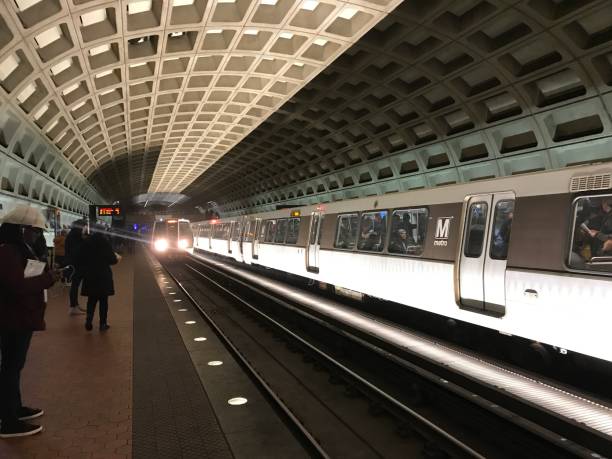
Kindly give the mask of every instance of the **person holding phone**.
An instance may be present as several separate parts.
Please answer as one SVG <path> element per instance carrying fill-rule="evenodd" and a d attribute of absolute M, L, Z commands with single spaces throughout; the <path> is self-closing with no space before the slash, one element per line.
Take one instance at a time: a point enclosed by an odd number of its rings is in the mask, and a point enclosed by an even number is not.
<path fill-rule="evenodd" d="M 32 435 L 42 431 L 42 426 L 32 424 L 27 421 L 43 415 L 43 410 L 24 406 L 21 399 L 20 382 L 21 372 L 25 364 L 33 332 L 45 329 L 44 315 L 46 304 L 46 292 L 59 278 L 60 272 L 51 270 L 37 258 L 32 247 L 39 235 L 46 225 L 45 218 L 38 210 L 27 206 L 18 206 L 3 218 L 0 228 L 0 303 L 0 438 L 8 438 Z"/>

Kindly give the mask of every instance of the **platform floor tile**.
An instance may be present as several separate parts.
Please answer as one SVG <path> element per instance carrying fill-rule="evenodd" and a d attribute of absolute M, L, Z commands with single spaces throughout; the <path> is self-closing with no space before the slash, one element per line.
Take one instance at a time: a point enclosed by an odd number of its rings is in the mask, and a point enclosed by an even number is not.
<path fill-rule="evenodd" d="M 25 404 L 45 409 L 45 415 L 37 420 L 46 429 L 40 434 L 26 438 L 0 440 L 0 458 L 13 459 L 81 458 L 94 459 L 130 458 L 132 449 L 132 375 L 133 273 L 134 257 L 128 256 L 113 268 L 114 274 L 116 295 L 110 298 L 109 322 L 112 328 L 103 334 L 97 330 L 97 318 L 92 332 L 84 330 L 84 316 L 68 316 L 68 287 L 57 284 L 49 292 L 49 301 L 46 314 L 47 331 L 35 333 L 22 378 L 22 393 Z M 85 298 L 81 297 L 81 304 L 85 304 Z"/>
<path fill-rule="evenodd" d="M 134 288 L 134 421 L 134 436 L 133 455 L 134 459 L 178 458 L 189 459 L 213 458 L 218 459 L 231 458 L 232 454 L 210 403 L 161 292 L 157 286 L 155 279 L 144 253 L 140 252 L 136 258 Z"/>

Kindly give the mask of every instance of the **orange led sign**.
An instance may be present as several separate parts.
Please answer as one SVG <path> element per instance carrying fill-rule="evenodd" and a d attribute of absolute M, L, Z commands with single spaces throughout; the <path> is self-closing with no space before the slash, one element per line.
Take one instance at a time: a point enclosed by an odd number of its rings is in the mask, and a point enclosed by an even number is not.
<path fill-rule="evenodd" d="M 123 213 L 121 213 L 121 208 L 118 206 L 102 206 L 98 207 L 98 216 L 119 216 Z"/>

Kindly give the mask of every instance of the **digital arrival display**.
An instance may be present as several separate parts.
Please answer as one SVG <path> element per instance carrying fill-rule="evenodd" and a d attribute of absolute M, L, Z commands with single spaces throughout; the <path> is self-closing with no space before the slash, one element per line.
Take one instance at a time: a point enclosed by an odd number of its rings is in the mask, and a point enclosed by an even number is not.
<path fill-rule="evenodd" d="M 117 206 L 99 206 L 98 209 L 98 216 L 122 216 L 121 207 Z"/>

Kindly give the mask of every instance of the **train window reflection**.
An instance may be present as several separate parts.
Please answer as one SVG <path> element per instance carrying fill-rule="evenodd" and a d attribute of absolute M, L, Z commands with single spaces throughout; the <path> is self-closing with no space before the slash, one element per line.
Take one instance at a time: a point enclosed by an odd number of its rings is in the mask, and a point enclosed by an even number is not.
<path fill-rule="evenodd" d="M 359 217 L 357 213 L 349 214 L 340 215 L 338 218 L 334 247 L 344 249 L 353 249 L 355 246 L 358 233 L 358 227 Z"/>
<path fill-rule="evenodd" d="M 274 242 L 277 227 L 277 223 L 276 220 L 267 220 L 265 239 L 264 242 Z"/>
<path fill-rule="evenodd" d="M 358 250 L 370 251 L 374 251 L 378 252 L 382 251 L 385 243 L 387 224 L 387 211 L 380 211 L 376 212 L 367 212 L 363 213 L 361 218 L 360 235 L 358 245 Z"/>
<path fill-rule="evenodd" d="M 263 221 L 260 223 L 258 240 L 263 242 L 265 240 L 265 236 L 267 232 L 267 229 L 269 221 Z"/>
<path fill-rule="evenodd" d="M 394 210 L 392 214 L 391 232 L 388 251 L 395 254 L 418 255 L 422 255 L 425 238 L 427 233 L 428 213 L 428 208 Z"/>
<path fill-rule="evenodd" d="M 289 244 L 296 244 L 298 239 L 299 232 L 300 218 L 290 218 L 289 221 L 287 230 L 286 243 Z"/>
<path fill-rule="evenodd" d="M 181 238 L 185 238 L 189 239 L 193 238 L 193 233 L 190 226 L 189 222 L 181 221 L 179 223 L 179 237 Z"/>
<path fill-rule="evenodd" d="M 492 259 L 505 260 L 507 259 L 514 208 L 514 200 L 502 200 L 497 202 L 495 207 L 490 250 L 490 256 Z"/>
<path fill-rule="evenodd" d="M 246 223 L 246 224 L 244 236 L 244 241 L 247 242 L 251 242 L 253 241 L 255 226 L 255 221 L 251 220 L 247 222 Z"/>
<path fill-rule="evenodd" d="M 234 226 L 233 226 L 231 239 L 236 242 L 239 238 L 241 230 L 241 223 L 239 220 L 238 222 L 234 222 Z"/>
<path fill-rule="evenodd" d="M 612 195 L 581 197 L 574 202 L 574 221 L 572 242 L 568 262 L 569 267 L 577 269 L 583 269 L 606 272 L 612 272 Z"/>
<path fill-rule="evenodd" d="M 286 236 L 288 220 L 286 219 L 280 219 L 277 224 L 277 228 L 275 236 L 274 242 L 283 244 Z"/>
<path fill-rule="evenodd" d="M 466 257 L 477 258 L 481 256 L 482 252 L 485 234 L 488 209 L 488 203 L 483 202 L 472 203 L 469 209 L 464 252 Z"/>

